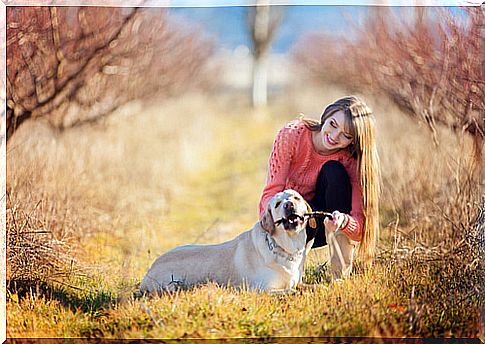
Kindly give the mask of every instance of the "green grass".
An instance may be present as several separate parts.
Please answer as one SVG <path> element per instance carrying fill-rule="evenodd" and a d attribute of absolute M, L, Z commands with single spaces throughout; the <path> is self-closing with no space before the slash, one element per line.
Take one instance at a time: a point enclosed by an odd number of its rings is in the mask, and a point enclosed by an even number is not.
<path fill-rule="evenodd" d="M 25 335 L 39 335 L 96 337 L 97 336 L 122 338 L 127 337 L 177 338 L 186 337 L 196 338 L 294 336 L 304 335 L 309 336 L 363 336 L 372 333 L 376 335 L 394 335 L 398 321 L 402 314 L 398 312 L 387 312 L 386 305 L 397 302 L 388 294 L 375 294 L 375 281 L 367 285 L 363 295 L 356 295 L 350 291 L 363 281 L 352 280 L 338 285 L 327 285 L 310 292 L 302 292 L 289 295 L 280 295 L 262 294 L 208 285 L 170 295 L 152 298 L 128 298 L 122 301 L 115 301 L 112 296 L 100 291 L 95 293 L 80 292 L 76 297 L 64 291 L 46 296 L 27 296 L 18 301 L 9 301 L 9 327 L 15 327 Z M 371 320 L 379 320 L 382 333 L 374 333 L 377 324 Z"/>
<path fill-rule="evenodd" d="M 150 298 L 138 298 L 133 294 L 120 298 L 108 291 L 90 287 L 83 290 L 58 289 L 42 294 L 28 294 L 20 298 L 10 297 L 8 305 L 9 329 L 14 328 L 23 336 L 141 338 L 197 338 L 303 336 L 368 336 L 385 337 L 414 336 L 419 333 L 429 336 L 468 336 L 471 330 L 470 319 L 476 318 L 478 310 L 471 308 L 464 314 L 456 314 L 457 308 L 452 304 L 441 302 L 433 307 L 439 306 L 441 311 L 429 313 L 423 300 L 431 300 L 429 294 L 424 298 L 419 283 L 415 289 L 415 299 L 411 300 L 409 295 L 403 295 L 395 284 L 389 283 L 388 278 L 396 275 L 379 266 L 371 272 L 360 274 L 340 283 L 323 283 L 315 290 L 298 292 L 287 295 L 275 295 L 221 287 L 211 284 L 173 294 Z"/>

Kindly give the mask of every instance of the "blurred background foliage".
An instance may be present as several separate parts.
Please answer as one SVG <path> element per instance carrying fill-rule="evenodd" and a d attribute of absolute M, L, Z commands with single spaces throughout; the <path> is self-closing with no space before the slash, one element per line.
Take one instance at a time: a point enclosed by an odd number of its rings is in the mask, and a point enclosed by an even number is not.
<path fill-rule="evenodd" d="M 18 126 L 27 119 L 46 116 L 54 127 L 61 129 L 79 124 L 98 120 L 108 115 L 131 100 L 165 97 L 187 91 L 192 87 L 208 84 L 207 74 L 201 73 L 214 49 L 213 44 L 201 34 L 196 35 L 194 29 L 171 23 L 165 9 L 74 7 L 9 7 L 7 11 L 8 26 L 7 31 L 7 137 L 11 136 Z"/>

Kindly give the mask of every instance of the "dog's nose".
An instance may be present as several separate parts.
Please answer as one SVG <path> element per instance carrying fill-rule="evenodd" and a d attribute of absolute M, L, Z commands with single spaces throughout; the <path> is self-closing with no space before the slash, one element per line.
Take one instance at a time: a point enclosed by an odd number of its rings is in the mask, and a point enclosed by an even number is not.
<path fill-rule="evenodd" d="M 294 205 L 291 201 L 287 201 L 283 204 L 283 208 L 288 211 L 292 210 L 291 211 L 295 209 Z"/>

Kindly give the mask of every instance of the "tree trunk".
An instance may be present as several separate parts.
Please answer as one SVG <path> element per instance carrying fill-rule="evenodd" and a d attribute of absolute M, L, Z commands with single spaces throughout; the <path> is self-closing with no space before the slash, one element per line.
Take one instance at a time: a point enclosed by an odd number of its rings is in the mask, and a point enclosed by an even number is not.
<path fill-rule="evenodd" d="M 252 103 L 254 107 L 259 107 L 267 105 L 267 74 L 268 54 L 263 54 L 253 60 L 253 72 L 252 99 Z"/>
<path fill-rule="evenodd" d="M 258 0 L 257 5 L 251 8 L 249 12 L 249 26 L 253 45 L 252 49 L 253 59 L 252 84 L 252 103 L 254 107 L 259 107 L 267 105 L 268 71 L 268 64 L 269 52 L 271 47 L 271 43 L 282 18 L 281 8 L 274 8 Z"/>

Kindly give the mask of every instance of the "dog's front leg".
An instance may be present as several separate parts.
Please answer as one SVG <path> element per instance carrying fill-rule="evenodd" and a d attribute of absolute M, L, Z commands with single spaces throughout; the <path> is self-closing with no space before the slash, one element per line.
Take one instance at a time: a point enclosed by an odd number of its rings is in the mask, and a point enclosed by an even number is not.
<path fill-rule="evenodd" d="M 307 242 L 307 243 L 305 246 L 305 250 L 303 254 L 303 258 L 299 266 L 299 277 L 297 285 L 298 284 L 299 285 L 303 283 L 303 277 L 305 269 L 305 263 L 310 251 L 312 247 L 314 242 L 314 238 Z"/>

